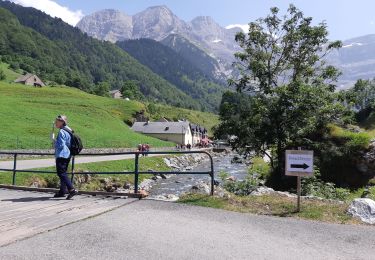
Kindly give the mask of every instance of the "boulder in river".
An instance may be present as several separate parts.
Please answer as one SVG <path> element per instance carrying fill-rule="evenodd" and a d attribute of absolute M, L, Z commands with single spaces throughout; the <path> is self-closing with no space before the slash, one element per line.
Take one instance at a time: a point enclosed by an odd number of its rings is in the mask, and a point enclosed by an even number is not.
<path fill-rule="evenodd" d="M 375 224 L 375 201 L 372 200 L 367 198 L 358 198 L 353 201 L 350 205 L 348 210 L 348 214 L 354 217 L 361 219 L 361 221 L 370 224 Z"/>
<path fill-rule="evenodd" d="M 207 184 L 203 182 L 201 182 L 191 187 L 191 193 L 200 194 L 210 194 L 210 186 Z"/>
<path fill-rule="evenodd" d="M 233 176 L 231 176 L 225 179 L 228 181 L 236 181 L 236 178 Z"/>

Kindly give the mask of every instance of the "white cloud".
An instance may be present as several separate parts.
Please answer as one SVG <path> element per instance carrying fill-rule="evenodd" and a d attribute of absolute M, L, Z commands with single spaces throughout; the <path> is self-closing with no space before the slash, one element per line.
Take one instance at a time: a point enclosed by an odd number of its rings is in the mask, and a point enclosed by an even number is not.
<path fill-rule="evenodd" d="M 232 24 L 230 25 L 229 25 L 225 27 L 226 29 L 239 28 L 243 30 L 243 32 L 246 32 L 244 33 L 248 32 L 249 29 L 249 25 L 247 24 Z"/>
<path fill-rule="evenodd" d="M 53 17 L 57 17 L 60 18 L 67 23 L 72 25 L 75 26 L 80 20 L 83 16 L 84 16 L 82 11 L 80 10 L 73 11 L 68 8 L 69 7 L 62 6 L 55 2 L 51 0 L 10 0 L 13 2 L 20 5 L 27 7 L 33 7 L 40 10 Z"/>

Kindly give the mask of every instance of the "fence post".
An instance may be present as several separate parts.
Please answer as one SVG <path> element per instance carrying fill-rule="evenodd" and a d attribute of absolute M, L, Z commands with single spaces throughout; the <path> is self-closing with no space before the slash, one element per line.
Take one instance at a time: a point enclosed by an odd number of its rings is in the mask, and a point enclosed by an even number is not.
<path fill-rule="evenodd" d="M 75 161 L 75 156 L 72 157 L 71 173 L 72 174 L 71 179 L 72 184 L 74 185 L 74 175 Z"/>
<path fill-rule="evenodd" d="M 139 173 L 138 175 L 139 169 L 139 153 L 135 153 L 135 171 L 134 169 L 135 174 L 134 187 L 135 187 L 134 189 L 134 193 L 138 193 L 138 189 Z"/>
<path fill-rule="evenodd" d="M 211 180 L 211 196 L 215 195 L 214 194 L 214 168 L 213 159 L 211 155 L 207 153 L 209 155 L 211 167 L 211 174 L 210 172 Z"/>
<path fill-rule="evenodd" d="M 15 152 L 14 157 L 13 172 L 12 185 L 14 186 L 16 183 L 16 171 L 17 159 L 17 155 Z"/>

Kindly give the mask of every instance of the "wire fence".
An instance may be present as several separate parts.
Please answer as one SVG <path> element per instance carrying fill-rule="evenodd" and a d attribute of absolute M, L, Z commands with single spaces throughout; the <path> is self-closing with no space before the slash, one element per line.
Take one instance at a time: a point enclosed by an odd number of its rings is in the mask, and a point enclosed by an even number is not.
<path fill-rule="evenodd" d="M 211 177 L 211 189 L 210 194 L 213 195 L 214 193 L 214 166 L 213 159 L 210 153 L 206 151 L 152 151 L 148 152 L 130 152 L 108 153 L 92 154 L 88 154 L 82 153 L 76 157 L 88 155 L 92 156 L 96 156 L 133 155 L 134 157 L 134 171 L 117 171 L 95 172 L 75 172 L 75 156 L 72 157 L 71 169 L 70 173 L 72 182 L 73 182 L 75 175 L 101 174 L 122 175 L 134 175 L 134 194 L 137 194 L 139 191 L 139 175 L 150 174 L 162 174 L 166 175 L 175 174 L 185 174 L 208 175 Z M 186 172 L 173 170 L 169 171 L 141 171 L 139 165 L 140 163 L 139 158 L 142 154 L 147 155 L 174 155 L 197 154 L 205 154 L 209 158 L 210 162 L 210 171 L 192 171 Z M 12 172 L 12 185 L 15 186 L 16 184 L 16 177 L 17 173 L 49 174 L 55 173 L 55 171 L 26 169 L 24 170 L 17 168 L 17 158 L 22 155 L 37 156 L 50 156 L 54 154 L 48 153 L 24 152 L 1 152 L 0 150 L 0 155 L 13 155 L 13 167 L 4 169 L 0 168 L 0 172 Z"/>

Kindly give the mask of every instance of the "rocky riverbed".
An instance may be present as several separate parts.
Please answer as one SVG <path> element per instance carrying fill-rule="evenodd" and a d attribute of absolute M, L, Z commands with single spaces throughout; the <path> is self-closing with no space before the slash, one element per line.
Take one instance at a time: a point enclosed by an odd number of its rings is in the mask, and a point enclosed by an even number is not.
<path fill-rule="evenodd" d="M 209 175 L 202 175 L 188 174 L 189 171 L 209 172 L 211 166 L 207 156 L 207 155 L 194 154 L 190 155 L 187 155 L 165 159 L 166 164 L 177 171 L 182 172 L 171 176 L 154 177 L 152 181 L 146 180 L 145 188 L 149 193 L 149 198 L 153 199 L 173 201 L 177 200 L 179 196 L 185 193 L 201 193 L 210 194 L 210 185 L 211 179 Z M 224 192 L 223 189 L 218 185 L 218 174 L 222 171 L 224 171 L 235 178 L 240 180 L 246 177 L 248 170 L 248 166 L 243 162 L 233 162 L 234 154 L 230 152 L 225 152 L 223 153 L 211 153 L 214 162 L 215 182 L 215 194 L 223 196 Z"/>

